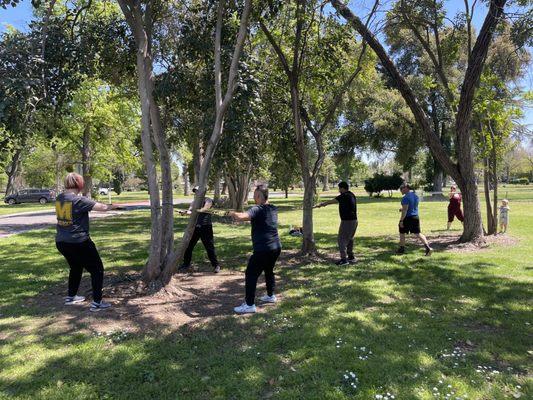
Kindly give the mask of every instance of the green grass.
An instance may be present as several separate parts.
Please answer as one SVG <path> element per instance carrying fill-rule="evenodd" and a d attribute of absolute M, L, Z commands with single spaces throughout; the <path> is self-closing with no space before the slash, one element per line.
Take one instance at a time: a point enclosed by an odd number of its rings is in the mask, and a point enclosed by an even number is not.
<path fill-rule="evenodd" d="M 411 245 L 403 258 L 392 254 L 397 242 L 398 199 L 360 199 L 356 250 L 361 260 L 357 266 L 342 269 L 320 261 L 290 267 L 281 263 L 277 268 L 283 301 L 275 308 L 247 319 L 229 314 L 200 326 L 176 328 L 169 333 L 144 332 L 127 336 L 100 336 L 53 328 L 54 312 L 42 313 L 24 301 L 66 282 L 67 270 L 53 243 L 53 229 L 31 232 L 0 240 L 0 399 L 374 399 L 376 395 L 390 393 L 397 399 L 445 399 L 453 390 L 453 398 L 483 399 L 532 398 L 531 363 L 532 311 L 533 195 L 521 199 L 511 203 L 510 234 L 520 240 L 514 247 L 497 246 L 475 253 L 438 252 L 426 259 L 418 246 Z M 94 222 L 92 232 L 109 274 L 142 267 L 149 233 L 148 212 L 138 212 Z M 243 271 L 250 247 L 248 226 L 227 225 L 218 220 L 214 225 L 218 252 L 226 267 Z M 332 206 L 315 211 L 316 242 L 323 253 L 336 252 L 337 208 Z M 299 239 L 287 236 L 288 226 L 301 224 L 301 211 L 294 210 L 300 199 L 274 200 L 280 207 L 280 229 L 285 250 L 298 249 Z M 421 203 L 422 228 L 429 236 L 440 234 L 446 223 L 446 203 Z M 342 375 L 352 371 L 359 380 L 354 390 Z M 206 261 L 200 245 L 193 258 L 198 262 Z M 449 357 L 456 345 L 465 357 Z M 179 218 L 175 232 L 181 232 L 186 219 Z"/>

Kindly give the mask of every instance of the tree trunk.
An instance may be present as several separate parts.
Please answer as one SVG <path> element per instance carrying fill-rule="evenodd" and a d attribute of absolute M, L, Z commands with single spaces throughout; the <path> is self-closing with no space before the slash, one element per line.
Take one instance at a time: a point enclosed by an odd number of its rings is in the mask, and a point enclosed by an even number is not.
<path fill-rule="evenodd" d="M 238 64 L 244 45 L 247 34 L 249 17 L 251 10 L 251 0 L 245 0 L 244 8 L 241 17 L 238 35 L 232 57 L 227 82 L 225 95 L 222 97 L 221 64 L 221 41 L 225 2 L 221 0 L 218 5 L 216 29 L 215 30 L 215 46 L 214 50 L 215 68 L 215 108 L 216 112 L 213 130 L 207 145 L 200 167 L 198 184 L 199 188 L 195 195 L 192 207 L 192 211 L 186 228 L 179 246 L 169 257 L 162 274 L 162 281 L 165 285 L 169 283 L 172 275 L 176 272 L 178 264 L 183 258 L 186 249 L 192 237 L 196 224 L 197 214 L 197 210 L 202 206 L 205 196 L 211 163 L 217 146 L 223 132 L 225 115 L 232 101 L 236 85 L 236 80 L 238 72 Z"/>
<path fill-rule="evenodd" d="M 82 173 L 85 184 L 82 193 L 85 196 L 91 198 L 92 196 L 92 181 L 90 160 L 91 156 L 90 139 L 90 128 L 87 124 L 83 132 L 81 151 L 82 161 Z"/>
<path fill-rule="evenodd" d="M 154 90 L 151 69 L 151 59 L 146 59 L 147 68 L 147 72 L 146 76 L 149 100 L 150 100 L 150 108 L 151 124 L 153 137 L 159 153 L 162 181 L 162 211 L 161 218 L 162 222 L 161 245 L 161 267 L 163 267 L 167 258 L 169 253 L 172 252 L 174 244 L 173 219 L 173 186 L 169 152 L 164 131 L 162 127 L 159 108 L 155 101 L 153 94 Z"/>
<path fill-rule="evenodd" d="M 242 212 L 247 202 L 250 189 L 250 176 L 251 166 L 249 170 L 243 173 L 237 173 L 235 177 L 226 176 L 226 180 L 228 183 L 228 192 L 229 196 L 230 208 L 237 211 Z"/>
<path fill-rule="evenodd" d="M 13 156 L 12 160 L 9 167 L 5 171 L 8 177 L 6 187 L 6 191 L 5 195 L 7 196 L 15 192 L 15 180 L 19 172 L 22 155 L 22 148 L 17 149 Z"/>
<path fill-rule="evenodd" d="M 185 163 L 183 165 L 182 180 L 183 178 L 183 188 L 184 196 L 188 196 L 190 193 L 190 186 L 188 169 Z"/>
<path fill-rule="evenodd" d="M 200 136 L 197 138 L 198 142 L 194 144 L 193 151 L 193 176 L 194 174 L 193 186 L 198 186 L 199 184 L 200 176 L 199 178 L 202 161 L 202 149 L 201 140 Z"/>
<path fill-rule="evenodd" d="M 304 183 L 303 217 L 302 225 L 303 231 L 303 238 L 301 252 L 304 255 L 311 255 L 316 253 L 316 244 L 314 239 L 313 224 L 313 211 L 316 182 L 316 177 L 308 176 Z"/>
<path fill-rule="evenodd" d="M 284 192 L 285 190 L 285 197 L 287 200 L 288 196 L 288 187 L 285 187 Z"/>
<path fill-rule="evenodd" d="M 213 199 L 216 205 L 220 200 L 221 195 L 220 190 L 220 172 L 217 172 L 214 181 L 214 199 Z"/>
<path fill-rule="evenodd" d="M 438 167 L 439 166 L 435 163 L 434 173 L 433 182 L 433 191 L 436 192 L 442 192 L 443 188 L 443 181 L 444 175 L 442 169 Z"/>
<path fill-rule="evenodd" d="M 498 229 L 498 186 L 497 163 L 497 159 L 495 147 L 495 142 L 493 144 L 491 155 L 492 163 L 491 163 L 493 183 L 493 216 L 494 234 L 496 234 Z"/>
<path fill-rule="evenodd" d="M 487 234 L 490 235 L 495 233 L 496 228 L 494 224 L 494 220 L 491 206 L 490 189 L 490 176 L 489 178 L 490 173 L 488 168 L 489 166 L 489 162 L 486 156 L 483 160 L 483 165 L 484 187 L 484 191 L 486 207 L 487 217 Z"/>
<path fill-rule="evenodd" d="M 478 195 L 478 188 L 473 170 L 471 174 L 466 174 L 468 178 L 467 183 L 462 182 L 458 184 L 463 197 L 464 213 L 465 218 L 464 221 L 463 234 L 460 240 L 462 242 L 475 242 L 482 241 L 483 237 L 483 230 L 480 205 Z"/>
<path fill-rule="evenodd" d="M 324 176 L 323 187 L 323 191 L 328 191 L 330 190 L 329 183 L 329 171 L 326 171 Z"/>
<path fill-rule="evenodd" d="M 161 269 L 161 239 L 162 235 L 161 226 L 160 200 L 157 173 L 153 155 L 153 148 L 151 138 L 151 129 L 150 104 L 147 85 L 146 84 L 145 58 L 147 49 L 146 36 L 142 33 L 143 29 L 140 21 L 136 20 L 137 25 L 134 30 L 142 32 L 136 32 L 137 50 L 137 67 L 138 89 L 141 102 L 141 139 L 143 151 L 143 159 L 147 175 L 148 188 L 150 198 L 151 220 L 151 236 L 149 256 L 143 271 L 143 277 L 145 281 L 150 282 L 154 280 L 160 275 Z"/>

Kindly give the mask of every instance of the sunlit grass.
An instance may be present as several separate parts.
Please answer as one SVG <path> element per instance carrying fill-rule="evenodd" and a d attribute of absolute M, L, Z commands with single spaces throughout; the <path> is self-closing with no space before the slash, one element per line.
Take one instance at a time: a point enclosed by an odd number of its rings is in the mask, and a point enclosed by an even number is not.
<path fill-rule="evenodd" d="M 229 313 L 214 321 L 193 327 L 177 327 L 172 333 L 144 332 L 131 335 L 122 340 L 59 329 L 53 325 L 54 313 L 44 315 L 26 304 L 26 300 L 65 283 L 68 270 L 53 244 L 54 229 L 30 232 L 0 240 L 0 399 L 374 399 L 378 396 L 399 399 L 485 399 L 532 398 L 533 390 L 531 380 L 532 284 L 533 195 L 526 201 L 511 201 L 510 234 L 520 241 L 513 247 L 496 246 L 476 253 L 437 252 L 428 260 L 417 245 L 411 245 L 403 258 L 392 254 L 397 244 L 398 198 L 373 200 L 360 197 L 356 251 L 361 263 L 344 269 L 319 260 L 292 267 L 281 264 L 277 267 L 283 301 L 276 307 L 247 319 Z M 149 234 L 149 213 L 142 211 L 93 222 L 93 238 L 101 250 L 108 275 L 143 268 Z M 217 250 L 225 268 L 242 271 L 251 248 L 249 225 L 229 225 L 216 217 L 214 226 Z M 335 205 L 315 211 L 316 239 L 321 252 L 335 255 L 338 212 Z M 297 250 L 300 239 L 288 236 L 288 226 L 301 224 L 300 198 L 272 199 L 280 208 L 280 230 L 285 251 Z M 422 228 L 430 237 L 441 234 L 446 224 L 446 203 L 421 203 Z M 201 244 L 194 253 L 194 262 L 206 262 Z M 344 377 L 348 370 L 359 379 L 355 389 Z M 177 216 L 176 233 L 178 239 L 187 219 Z"/>

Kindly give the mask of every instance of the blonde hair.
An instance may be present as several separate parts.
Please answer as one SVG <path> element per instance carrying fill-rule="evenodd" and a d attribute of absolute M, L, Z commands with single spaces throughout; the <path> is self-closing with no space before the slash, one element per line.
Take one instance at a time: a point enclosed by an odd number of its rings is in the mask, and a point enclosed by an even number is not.
<path fill-rule="evenodd" d="M 502 202 L 502 204 L 507 205 L 509 204 L 509 200 L 507 199 L 503 199 Z"/>
<path fill-rule="evenodd" d="M 66 189 L 76 189 L 81 191 L 83 189 L 84 185 L 84 180 L 82 176 L 76 173 L 69 173 L 66 177 L 64 181 L 65 190 Z"/>

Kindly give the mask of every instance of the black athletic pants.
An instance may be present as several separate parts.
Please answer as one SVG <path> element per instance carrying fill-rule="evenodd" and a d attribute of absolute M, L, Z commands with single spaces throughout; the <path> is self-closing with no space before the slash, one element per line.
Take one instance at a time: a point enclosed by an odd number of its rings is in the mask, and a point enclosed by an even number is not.
<path fill-rule="evenodd" d="M 254 251 L 248 262 L 248 263 L 245 275 L 245 286 L 246 298 L 245 298 L 247 305 L 251 305 L 255 304 L 255 296 L 257 281 L 262 272 L 264 271 L 267 290 L 267 294 L 271 297 L 274 293 L 275 285 L 275 279 L 273 270 L 278 257 L 280 256 L 281 249 L 275 249 L 277 250 L 265 251 Z"/>
<path fill-rule="evenodd" d="M 188 247 L 184 255 L 183 266 L 187 267 L 190 266 L 191 261 L 194 248 L 200 238 L 207 252 L 208 257 L 213 267 L 216 267 L 218 264 L 214 244 L 214 240 L 213 229 L 212 225 L 202 225 L 195 228 L 194 232 Z"/>
<path fill-rule="evenodd" d="M 78 291 L 84 267 L 90 273 L 91 277 L 93 296 L 93 301 L 100 302 L 102 298 L 102 292 L 104 271 L 103 264 L 94 243 L 90 239 L 80 243 L 76 243 L 56 242 L 56 246 L 59 251 L 66 259 L 70 267 L 68 286 L 68 296 L 75 296 Z"/>

